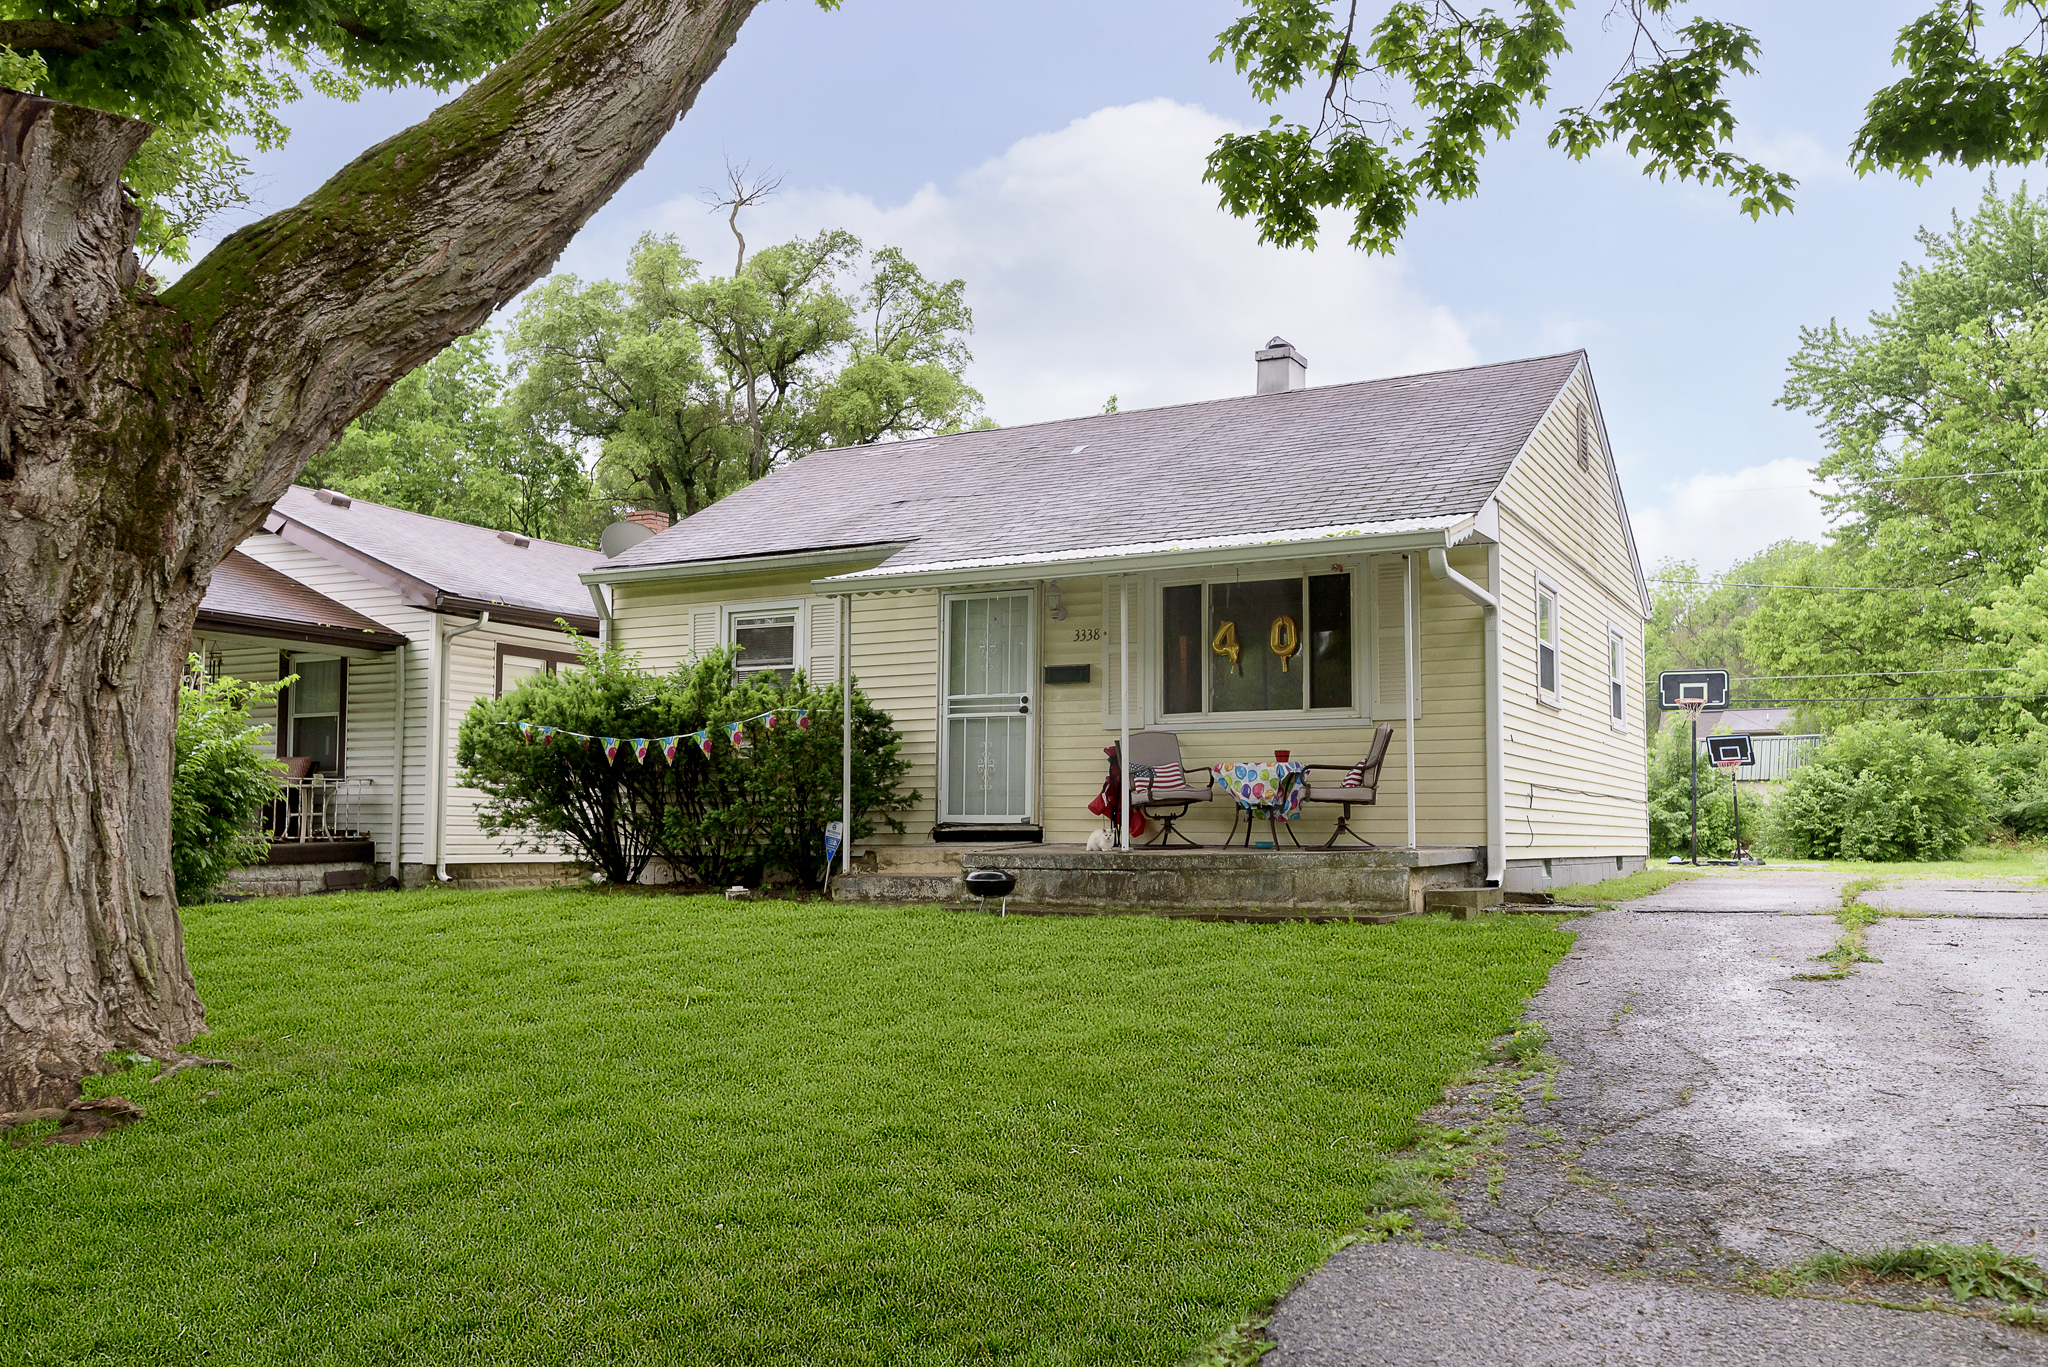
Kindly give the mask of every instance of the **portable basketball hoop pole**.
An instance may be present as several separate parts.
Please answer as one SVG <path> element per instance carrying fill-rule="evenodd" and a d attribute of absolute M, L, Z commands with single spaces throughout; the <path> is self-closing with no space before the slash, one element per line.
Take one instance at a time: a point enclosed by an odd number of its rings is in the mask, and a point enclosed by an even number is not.
<path fill-rule="evenodd" d="M 1692 866 L 1698 867 L 1698 751 L 1697 718 L 1705 703 L 1704 696 L 1697 699 L 1687 697 L 1680 700 L 1680 704 L 1688 714 L 1691 757 L 1691 797 L 1690 852 Z"/>
<path fill-rule="evenodd" d="M 1734 836 L 1734 862 L 1739 868 L 1743 862 L 1743 850 L 1739 803 L 1739 783 L 1735 781 L 1737 765 L 1723 762 L 1721 766 L 1729 770 L 1731 781 L 1731 792 L 1735 827 Z"/>

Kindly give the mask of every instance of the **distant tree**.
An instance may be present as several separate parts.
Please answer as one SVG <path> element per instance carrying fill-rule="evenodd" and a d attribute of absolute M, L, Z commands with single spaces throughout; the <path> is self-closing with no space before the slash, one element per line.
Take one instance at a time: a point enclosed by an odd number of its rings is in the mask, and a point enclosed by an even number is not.
<path fill-rule="evenodd" d="M 434 516 L 538 537 L 595 544 L 596 527 L 609 520 L 589 512 L 594 490 L 575 447 L 551 441 L 507 407 L 506 379 L 492 355 L 490 331 L 480 328 L 395 384 L 375 407 L 347 427 L 336 444 L 306 464 L 297 482 Z"/>
<path fill-rule="evenodd" d="M 1816 471 L 1839 491 L 1827 500 L 1832 527 L 1825 547 L 1790 575 L 1797 582 L 1870 592 L 1773 591 L 1750 617 L 1743 639 L 1748 656 L 1771 673 L 1814 675 L 1813 697 L 1899 697 L 1901 702 L 1823 704 L 1814 713 L 1834 724 L 1867 714 L 1913 718 L 1965 740 L 2027 724 L 2045 711 L 2039 702 L 2015 699 L 1980 701 L 1974 696 L 2027 692 L 2006 669 L 2016 663 L 2018 621 L 1983 615 L 2040 569 L 2048 539 L 2048 203 L 2021 192 L 2002 199 L 1993 186 L 1970 221 L 1956 220 L 1947 234 L 1920 233 L 1927 261 L 1901 268 L 1891 309 L 1871 314 L 1869 332 L 1853 333 L 1835 324 L 1805 330 L 1781 403 L 1814 415 L 1829 449 Z"/>
<path fill-rule="evenodd" d="M 1747 620 L 1769 590 L 1753 586 L 1785 582 L 1820 549 L 1810 543 L 1786 539 L 1716 576 L 1702 576 L 1694 562 L 1667 560 L 1658 566 L 1652 578 L 1652 617 L 1645 630 L 1646 688 L 1663 671 L 1691 669 L 1726 669 L 1738 681 L 1760 672 L 1747 655 L 1744 637 Z M 1738 683 L 1733 686 L 1735 698 L 1781 696 L 1779 682 L 1753 685 Z"/>
<path fill-rule="evenodd" d="M 598 479 L 622 498 L 643 498 L 678 518 L 692 514 L 786 460 L 821 448 L 959 429 L 975 417 L 981 396 L 962 377 L 971 356 L 963 341 L 973 325 L 962 281 L 930 282 L 902 252 L 886 247 L 868 257 L 852 235 L 834 231 L 747 255 L 742 240 L 737 277 L 706 277 L 673 237 L 647 235 L 632 250 L 624 283 L 554 276 L 529 295 L 506 341 L 516 385 L 510 406 L 520 419 L 562 447 L 583 442 L 596 447 Z"/>

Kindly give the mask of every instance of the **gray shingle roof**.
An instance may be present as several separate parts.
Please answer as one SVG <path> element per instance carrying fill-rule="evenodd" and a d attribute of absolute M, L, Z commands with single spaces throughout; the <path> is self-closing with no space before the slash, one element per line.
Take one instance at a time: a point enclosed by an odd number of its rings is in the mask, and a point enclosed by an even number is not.
<path fill-rule="evenodd" d="M 198 620 L 200 627 L 259 634 L 269 627 L 385 650 L 403 643 L 406 639 L 370 618 L 326 596 L 239 551 L 232 551 L 213 572 L 199 609 Z"/>
<path fill-rule="evenodd" d="M 359 500 L 343 508 L 320 500 L 311 489 L 294 485 L 274 506 L 274 512 L 451 598 L 521 608 L 568 617 L 573 623 L 593 618 L 593 603 L 577 576 L 604 561 L 597 551 L 539 539 L 518 546 L 501 538 L 497 531 Z"/>
<path fill-rule="evenodd" d="M 1481 508 L 1582 360 L 1575 352 L 1463 369 L 821 452 L 794 462 L 605 563 L 605 569 L 680 564 L 893 542 L 913 542 L 887 562 L 893 568 L 985 557 L 1036 555 L 1168 539 L 1472 514 Z"/>

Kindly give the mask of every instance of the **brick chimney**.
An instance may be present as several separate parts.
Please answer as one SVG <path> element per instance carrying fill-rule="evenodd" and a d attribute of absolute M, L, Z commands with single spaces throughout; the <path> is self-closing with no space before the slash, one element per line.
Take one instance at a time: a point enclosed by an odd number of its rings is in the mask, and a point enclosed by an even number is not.
<path fill-rule="evenodd" d="M 634 522 L 646 527 L 652 532 L 659 533 L 667 530 L 671 524 L 668 514 L 659 510 L 650 510 L 645 509 L 626 512 L 620 520 Z"/>
<path fill-rule="evenodd" d="M 1257 372 L 1257 393 L 1262 395 L 1306 388 L 1306 358 L 1282 337 L 1274 336 L 1266 347 L 1256 352 Z"/>

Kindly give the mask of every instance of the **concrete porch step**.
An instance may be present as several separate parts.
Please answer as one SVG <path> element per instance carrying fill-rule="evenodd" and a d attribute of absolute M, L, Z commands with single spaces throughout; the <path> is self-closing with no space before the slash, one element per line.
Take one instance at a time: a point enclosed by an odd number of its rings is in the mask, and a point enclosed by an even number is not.
<path fill-rule="evenodd" d="M 959 901 L 965 893 L 957 865 L 953 873 L 855 873 L 834 877 L 831 888 L 831 900 L 853 902 L 901 902 L 922 903 Z"/>
<path fill-rule="evenodd" d="M 1498 914 L 1501 910 L 1505 901 L 1500 888 L 1430 888 L 1423 891 L 1424 911 L 1434 914 L 1448 914 L 1452 920 L 1471 920 L 1487 914 Z"/>

